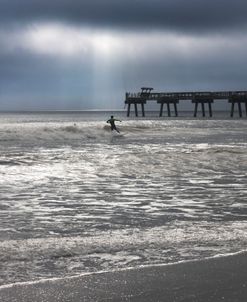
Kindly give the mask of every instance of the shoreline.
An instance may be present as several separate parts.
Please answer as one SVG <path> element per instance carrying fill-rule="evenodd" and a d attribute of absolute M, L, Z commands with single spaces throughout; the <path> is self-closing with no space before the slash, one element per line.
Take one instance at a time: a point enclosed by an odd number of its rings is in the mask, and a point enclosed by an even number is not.
<path fill-rule="evenodd" d="M 224 254 L 219 254 L 201 259 L 183 260 L 175 262 L 167 263 L 153 264 L 149 264 L 137 266 L 132 266 L 125 268 L 118 268 L 114 270 L 102 270 L 93 272 L 89 272 L 81 273 L 76 275 L 72 275 L 64 277 L 59 277 L 43 278 L 31 281 L 20 281 L 13 283 L 9 283 L 0 285 L 0 291 L 5 288 L 9 288 L 17 286 L 19 286 L 34 285 L 38 283 L 55 282 L 62 280 L 69 279 L 67 280 L 78 278 L 82 278 L 93 275 L 104 274 L 111 274 L 132 270 L 160 268 L 170 266 L 174 266 L 182 264 L 191 263 L 197 263 L 203 261 L 211 260 L 220 258 L 237 256 L 239 255 L 246 254 L 247 257 L 247 250 L 243 250 L 241 251 Z"/>
<path fill-rule="evenodd" d="M 131 268 L 109 272 L 90 273 L 72 277 L 51 279 L 6 285 L 0 286 L 0 296 L 2 302 L 34 302 L 45 301 L 49 302 L 64 301 L 78 302 L 85 301 L 91 302 L 96 301 L 138 301 L 142 302 L 149 301 L 153 302 L 158 301 L 195 301 L 199 302 L 210 301 L 214 302 L 218 301 L 241 302 L 245 301 L 247 294 L 247 280 L 246 276 L 247 266 L 247 252 L 241 252 L 231 255 L 224 255 L 198 261 L 190 261 L 168 264 L 158 266 L 148 266 L 137 268 Z"/>

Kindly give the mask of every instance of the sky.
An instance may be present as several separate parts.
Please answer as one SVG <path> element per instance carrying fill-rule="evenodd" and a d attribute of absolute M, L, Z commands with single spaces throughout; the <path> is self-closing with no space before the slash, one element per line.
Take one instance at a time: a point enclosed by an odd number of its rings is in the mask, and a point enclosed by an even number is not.
<path fill-rule="evenodd" d="M 138 92 L 142 86 L 153 87 L 156 92 L 247 90 L 247 58 L 246 54 L 247 44 L 247 0 L 241 0 L 0 0 L 0 110 L 60 110 L 123 109 L 124 105 L 125 92 Z"/>

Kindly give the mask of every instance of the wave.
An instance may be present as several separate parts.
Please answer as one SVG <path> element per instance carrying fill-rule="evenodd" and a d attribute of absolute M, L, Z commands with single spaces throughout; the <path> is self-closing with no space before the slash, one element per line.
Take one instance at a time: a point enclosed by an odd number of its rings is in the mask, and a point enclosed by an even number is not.
<path fill-rule="evenodd" d="M 246 143 L 245 138 L 245 124 L 241 126 L 238 124 L 232 128 L 224 124 L 220 125 L 214 121 L 209 122 L 180 120 L 175 121 L 167 120 L 129 120 L 121 123 L 117 122 L 117 127 L 124 136 L 126 140 L 118 143 L 126 143 L 167 144 L 198 144 L 198 148 L 193 148 L 192 152 L 203 152 L 209 148 L 211 144 L 216 144 L 224 138 L 226 144 L 234 146 L 234 143 Z M 3 147 L 10 146 L 22 146 L 24 145 L 36 147 L 43 146 L 58 147 L 62 145 L 75 145 L 79 146 L 85 143 L 117 143 L 117 139 L 110 130 L 109 125 L 102 121 L 83 121 L 74 123 L 61 121 L 62 122 L 34 122 L 22 123 L 2 124 L 0 128 L 0 142 Z M 224 152 L 234 152 L 233 148 L 226 148 Z M 217 150 L 210 150 L 216 152 L 222 152 L 222 147 Z"/>
<path fill-rule="evenodd" d="M 2 165 L 6 166 L 19 165 L 22 163 L 10 160 L 9 161 L 5 160 L 0 160 L 0 167 Z"/>
<path fill-rule="evenodd" d="M 2 145 L 6 146 L 21 145 L 34 146 L 32 147 L 38 146 L 47 145 L 55 147 L 62 145 L 79 144 L 83 142 L 98 141 L 102 142 L 103 141 L 109 140 L 110 134 L 109 136 L 110 131 L 100 123 L 96 123 L 91 122 L 86 124 L 59 124 L 53 123 L 46 125 L 42 123 L 18 125 L 10 125 L 8 131 L 1 131 L 0 136 L 0 141 Z"/>
<path fill-rule="evenodd" d="M 181 152 L 188 153 L 197 153 L 214 154 L 218 154 L 222 153 L 222 154 L 226 153 L 231 154 L 246 154 L 246 152 L 247 144 L 238 144 L 232 145 L 212 144 L 208 144 L 202 143 L 204 144 L 192 144 L 188 146 L 185 146 L 184 150 Z"/>
<path fill-rule="evenodd" d="M 165 264 L 182 261 L 203 259 L 221 254 L 226 254 L 238 252 L 242 250 L 246 242 L 245 227 L 233 222 L 223 223 L 204 223 L 191 225 L 190 223 L 181 222 L 174 225 L 173 228 L 161 227 L 155 227 L 147 230 L 129 229 L 106 232 L 87 237 L 62 237 L 38 238 L 22 240 L 6 240 L 0 243 L 0 259 L 5 267 L 5 272 L 0 277 L 2 284 L 7 282 L 12 283 L 13 279 L 16 281 L 22 281 L 43 278 L 51 267 L 55 268 L 49 273 L 56 277 L 66 275 L 73 275 L 77 273 L 94 272 L 100 271 L 105 269 L 110 270 L 116 268 L 137 267 L 145 265 Z M 23 267 L 30 268 L 23 273 L 22 271 Z"/>
<path fill-rule="evenodd" d="M 202 259 L 198 260 L 187 260 L 179 261 L 171 263 L 166 263 L 143 265 L 135 267 L 121 268 L 109 270 L 101 270 L 96 272 L 92 272 L 82 273 L 76 275 L 59 277 L 44 278 L 37 280 L 34 281 L 18 282 L 2 285 L 0 285 L 0 290 L 5 289 L 11 288 L 17 286 L 22 286 L 24 287 L 37 284 L 42 284 L 47 282 L 51 283 L 56 283 L 62 280 L 67 280 L 67 281 L 80 278 L 82 277 L 89 276 L 97 275 L 107 273 L 123 272 L 133 270 L 135 270 L 137 273 L 139 269 L 158 268 L 176 266 L 180 264 L 187 263 L 201 263 Z M 210 257 L 203 258 L 204 261 L 209 261 L 215 259 L 224 259 L 230 257 L 246 256 L 247 255 L 247 251 L 245 248 L 244 250 L 233 253 L 220 254 Z"/>

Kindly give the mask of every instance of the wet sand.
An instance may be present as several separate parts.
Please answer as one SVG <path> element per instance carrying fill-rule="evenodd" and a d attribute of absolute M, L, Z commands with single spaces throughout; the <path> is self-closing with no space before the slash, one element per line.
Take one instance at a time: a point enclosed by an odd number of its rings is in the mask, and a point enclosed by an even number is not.
<path fill-rule="evenodd" d="M 18 284 L 0 288 L 0 302 L 80 302 L 84 301 L 88 302 L 105 301 L 125 301 L 156 302 L 160 301 L 175 302 L 210 302 L 224 301 L 233 302 L 242 302 L 247 301 L 247 253 L 242 253 L 234 256 L 220 257 L 206 260 L 154 267 L 149 267 L 111 272 L 93 274 L 77 277 L 54 280 L 49 280 L 32 283 L 28 283 Z"/>

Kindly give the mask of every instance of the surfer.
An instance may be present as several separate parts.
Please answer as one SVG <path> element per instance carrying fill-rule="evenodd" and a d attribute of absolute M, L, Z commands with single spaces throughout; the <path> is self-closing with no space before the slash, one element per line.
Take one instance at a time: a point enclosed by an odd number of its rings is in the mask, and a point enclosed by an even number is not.
<path fill-rule="evenodd" d="M 106 121 L 108 122 L 106 123 L 110 123 L 112 132 L 114 130 L 118 132 L 119 133 L 121 132 L 116 128 L 115 121 L 117 121 L 121 122 L 121 120 L 115 119 L 113 115 L 112 115 L 110 119 Z"/>

